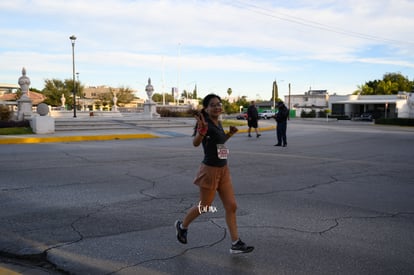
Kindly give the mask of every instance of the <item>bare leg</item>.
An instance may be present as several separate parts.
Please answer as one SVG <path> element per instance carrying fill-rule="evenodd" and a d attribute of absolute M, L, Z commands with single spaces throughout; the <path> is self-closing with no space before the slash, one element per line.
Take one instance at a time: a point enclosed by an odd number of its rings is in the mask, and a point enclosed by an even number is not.
<path fill-rule="evenodd" d="M 232 241 L 236 241 L 239 237 L 238 235 L 237 224 L 237 220 L 236 215 L 237 205 L 234 194 L 233 187 L 231 183 L 231 181 L 229 181 L 229 182 L 219 188 L 218 192 L 224 206 L 226 214 L 225 213 L 226 221 L 230 235 Z"/>
<path fill-rule="evenodd" d="M 216 190 L 211 190 L 204 188 L 200 188 L 200 204 L 203 206 L 211 206 L 211 205 L 214 200 Z M 193 220 L 197 218 L 200 214 L 198 206 L 199 205 L 192 207 L 188 212 L 183 221 L 182 226 L 185 228 L 187 228 Z"/>

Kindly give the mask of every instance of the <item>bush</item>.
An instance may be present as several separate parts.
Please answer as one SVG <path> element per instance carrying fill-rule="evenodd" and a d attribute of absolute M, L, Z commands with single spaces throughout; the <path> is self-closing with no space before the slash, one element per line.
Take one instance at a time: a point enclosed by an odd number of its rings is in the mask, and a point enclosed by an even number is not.
<path fill-rule="evenodd" d="M 302 110 L 301 115 L 302 118 L 315 118 L 316 116 L 316 111 L 314 110 L 309 111 L 311 112 L 305 112 L 307 111 Z"/>
<path fill-rule="evenodd" d="M 30 122 L 28 120 L 25 120 L 21 121 L 0 121 L 0 128 L 4 128 L 21 127 L 30 127 Z"/>
<path fill-rule="evenodd" d="M 390 125 L 409 126 L 414 126 L 414 119 L 402 118 L 382 118 L 378 119 L 375 119 L 375 124 Z"/>
<path fill-rule="evenodd" d="M 0 121 L 9 121 L 11 117 L 13 112 L 10 110 L 8 106 L 4 105 L 0 105 Z"/>
<path fill-rule="evenodd" d="M 335 118 L 338 120 L 350 120 L 351 118 L 349 116 L 345 115 L 328 115 L 328 118 L 336 119 Z"/>
<path fill-rule="evenodd" d="M 190 110 L 182 111 L 173 111 L 167 108 L 160 108 L 156 110 L 160 115 L 162 117 L 193 117 L 194 113 L 194 110 L 188 109 Z"/>
<path fill-rule="evenodd" d="M 323 118 L 327 117 L 326 116 L 326 112 L 324 110 L 320 110 L 319 112 L 318 110 L 318 117 Z"/>

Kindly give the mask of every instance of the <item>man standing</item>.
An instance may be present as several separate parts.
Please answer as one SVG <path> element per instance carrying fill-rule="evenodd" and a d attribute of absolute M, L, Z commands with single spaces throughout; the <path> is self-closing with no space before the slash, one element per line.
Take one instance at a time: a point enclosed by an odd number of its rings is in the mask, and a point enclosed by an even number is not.
<path fill-rule="evenodd" d="M 276 115 L 275 114 L 275 119 L 277 123 L 277 139 L 278 143 L 273 146 L 281 146 L 286 147 L 287 145 L 287 139 L 286 135 L 287 125 L 287 120 L 289 116 L 289 110 L 285 105 L 285 104 L 281 101 L 277 103 L 278 111 Z"/>
<path fill-rule="evenodd" d="M 249 106 L 247 110 L 248 122 L 248 137 L 251 137 L 251 128 L 254 128 L 256 133 L 256 137 L 258 138 L 262 135 L 258 133 L 258 112 L 254 101 L 251 101 L 251 105 Z"/>

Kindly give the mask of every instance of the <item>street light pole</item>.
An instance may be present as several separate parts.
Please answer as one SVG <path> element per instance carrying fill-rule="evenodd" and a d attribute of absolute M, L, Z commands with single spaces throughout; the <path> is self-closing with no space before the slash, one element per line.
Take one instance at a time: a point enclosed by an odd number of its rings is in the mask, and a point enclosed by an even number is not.
<path fill-rule="evenodd" d="M 73 117 L 76 118 L 76 95 L 75 72 L 75 68 L 74 53 L 74 49 L 76 37 L 73 35 L 69 37 L 71 41 L 72 47 L 72 56 L 73 74 Z"/>
<path fill-rule="evenodd" d="M 291 108 L 291 83 L 290 82 L 288 86 L 289 88 L 288 101 L 289 111 Z"/>
<path fill-rule="evenodd" d="M 80 104 L 81 108 L 81 111 L 83 111 L 84 103 L 82 99 L 82 94 L 80 92 L 80 87 L 79 76 L 79 72 L 76 72 L 76 76 L 77 80 L 76 85 L 77 83 L 76 88 L 76 93 L 79 93 L 80 95 L 80 100 L 78 104 Z"/>

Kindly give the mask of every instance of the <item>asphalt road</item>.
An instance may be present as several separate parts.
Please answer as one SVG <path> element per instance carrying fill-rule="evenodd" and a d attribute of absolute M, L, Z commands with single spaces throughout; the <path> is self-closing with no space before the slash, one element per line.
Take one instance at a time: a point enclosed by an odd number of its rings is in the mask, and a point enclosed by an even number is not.
<path fill-rule="evenodd" d="M 204 214 L 190 226 L 187 246 L 177 242 L 173 225 L 176 219 L 182 218 L 187 209 L 198 202 L 198 191 L 192 182 L 202 156 L 201 148 L 192 147 L 190 135 L 182 134 L 167 138 L 53 143 L 0 145 L 0 254 L 11 258 L 24 256 L 34 262 L 42 262 L 55 273 L 88 274 L 414 274 L 414 128 L 379 126 L 361 122 L 332 122 L 290 121 L 288 125 L 288 147 L 275 147 L 275 131 L 263 132 L 260 138 L 248 138 L 245 133 L 236 134 L 229 142 L 230 154 L 229 162 L 238 205 L 238 222 L 241 239 L 256 248 L 251 254 L 229 255 L 230 239 L 226 228 L 222 206 L 218 197 L 214 203 L 218 212 Z"/>

